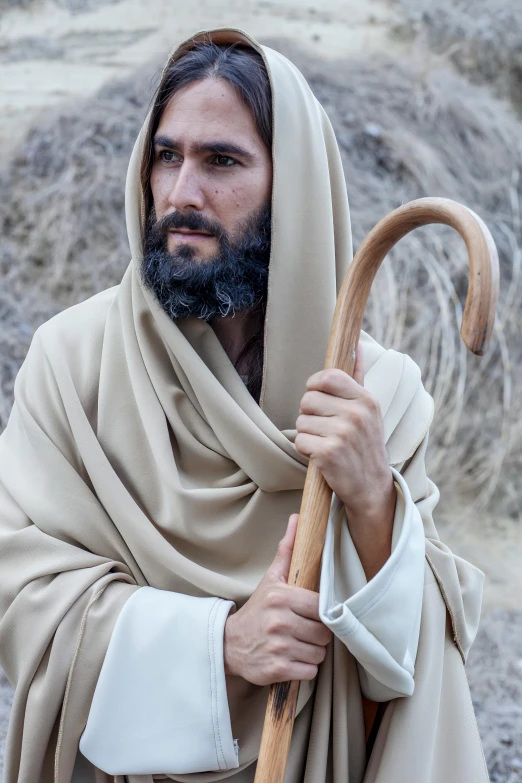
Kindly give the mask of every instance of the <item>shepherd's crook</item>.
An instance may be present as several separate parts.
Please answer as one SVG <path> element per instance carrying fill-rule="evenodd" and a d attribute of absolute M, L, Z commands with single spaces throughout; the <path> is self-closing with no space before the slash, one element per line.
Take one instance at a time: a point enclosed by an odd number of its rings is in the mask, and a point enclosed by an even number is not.
<path fill-rule="evenodd" d="M 461 329 L 461 336 L 469 350 L 481 356 L 487 349 L 493 326 L 498 295 L 498 256 L 492 236 L 483 221 L 465 206 L 444 198 L 423 198 L 403 205 L 382 219 L 365 238 L 349 268 L 338 296 L 325 364 L 325 368 L 340 368 L 353 377 L 355 354 L 369 292 L 379 266 L 389 251 L 402 237 L 419 226 L 440 223 L 453 227 L 462 235 L 468 250 L 470 270 L 468 291 Z M 332 492 L 311 459 L 307 472 L 288 583 L 313 590 L 318 589 L 321 558 L 331 501 Z M 255 783 L 283 783 L 294 721 L 299 681 L 271 685 L 255 779 Z"/>

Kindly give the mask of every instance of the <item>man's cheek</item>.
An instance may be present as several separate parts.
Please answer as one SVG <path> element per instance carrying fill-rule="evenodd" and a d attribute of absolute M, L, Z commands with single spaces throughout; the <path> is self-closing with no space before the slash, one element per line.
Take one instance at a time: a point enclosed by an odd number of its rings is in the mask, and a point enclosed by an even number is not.
<path fill-rule="evenodd" d="M 169 203 L 169 199 L 173 186 L 174 188 L 175 181 L 171 176 L 157 175 L 152 174 L 150 180 L 150 185 L 153 203 L 153 207 L 157 220 L 161 220 L 172 208 Z"/>

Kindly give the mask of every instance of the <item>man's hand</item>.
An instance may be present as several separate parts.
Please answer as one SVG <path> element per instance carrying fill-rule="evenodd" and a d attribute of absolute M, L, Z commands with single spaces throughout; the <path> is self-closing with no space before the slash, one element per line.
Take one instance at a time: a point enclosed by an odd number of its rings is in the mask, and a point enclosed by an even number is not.
<path fill-rule="evenodd" d="M 362 347 L 358 346 L 353 379 L 341 370 L 324 370 L 315 374 L 308 379 L 306 392 L 301 400 L 295 444 L 298 452 L 313 459 L 329 485 L 345 505 L 351 534 L 368 578 L 374 575 L 389 557 L 396 496 L 393 480 L 385 448 L 383 425 L 379 404 L 364 387 L 364 371 Z"/>
<path fill-rule="evenodd" d="M 317 674 L 318 666 L 325 658 L 327 645 L 333 633 L 319 620 L 319 594 L 312 591 L 288 585 L 287 581 L 298 519 L 298 515 L 294 513 L 290 518 L 286 534 L 279 544 L 276 557 L 258 587 L 243 607 L 229 617 L 225 625 L 224 646 L 225 672 L 231 675 L 237 675 L 256 685 L 263 685 L 294 680 L 313 680 Z"/>

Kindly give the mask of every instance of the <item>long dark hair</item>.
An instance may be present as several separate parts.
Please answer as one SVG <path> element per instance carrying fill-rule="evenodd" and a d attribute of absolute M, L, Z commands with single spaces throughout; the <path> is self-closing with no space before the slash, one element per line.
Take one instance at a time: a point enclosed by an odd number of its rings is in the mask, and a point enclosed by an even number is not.
<path fill-rule="evenodd" d="M 250 109 L 259 134 L 268 150 L 272 150 L 272 97 L 270 83 L 262 56 L 252 47 L 235 44 L 220 45 L 208 40 L 198 42 L 165 70 L 152 102 L 149 125 L 147 129 L 140 174 L 146 221 L 148 221 L 153 205 L 150 177 L 153 161 L 153 142 L 163 111 L 174 94 L 187 85 L 208 78 L 223 79 L 231 85 L 242 102 Z M 263 342 L 266 301 L 254 315 L 258 326 L 254 335 L 243 347 L 235 363 L 235 368 L 248 376 L 247 387 L 254 398 L 259 402 L 263 370 Z"/>
<path fill-rule="evenodd" d="M 250 109 L 260 136 L 269 151 L 272 147 L 272 103 L 271 90 L 267 72 L 261 55 L 251 47 L 234 44 L 220 45 L 205 40 L 197 43 L 166 69 L 154 96 L 146 136 L 140 174 L 146 214 L 147 219 L 153 204 L 150 183 L 150 177 L 153 160 L 153 142 L 163 111 L 174 94 L 189 84 L 209 78 L 223 79 L 232 86 L 243 103 Z"/>

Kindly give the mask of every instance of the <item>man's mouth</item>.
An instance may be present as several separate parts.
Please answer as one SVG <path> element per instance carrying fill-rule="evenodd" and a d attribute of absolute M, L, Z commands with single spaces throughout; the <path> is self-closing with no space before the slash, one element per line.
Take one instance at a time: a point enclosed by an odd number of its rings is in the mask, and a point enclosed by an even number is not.
<path fill-rule="evenodd" d="M 177 242 L 188 243 L 211 239 L 214 235 L 207 232 L 199 231 L 194 231 L 186 229 L 169 229 L 169 234 L 174 237 Z"/>

